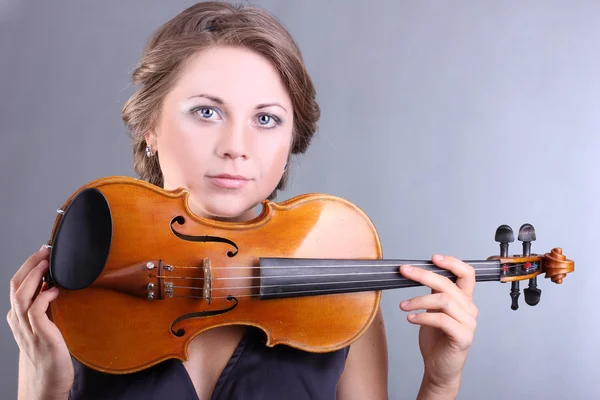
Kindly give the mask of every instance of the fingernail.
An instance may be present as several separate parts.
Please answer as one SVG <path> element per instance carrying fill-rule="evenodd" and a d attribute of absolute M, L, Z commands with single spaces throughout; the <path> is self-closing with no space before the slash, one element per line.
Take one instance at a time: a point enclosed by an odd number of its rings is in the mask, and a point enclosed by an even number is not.
<path fill-rule="evenodd" d="M 437 255 L 434 255 L 434 260 L 437 261 L 442 261 L 444 259 L 443 255 L 439 254 L 435 254 Z"/>
<path fill-rule="evenodd" d="M 43 244 L 39 250 L 40 251 L 42 251 L 47 248 L 46 245 L 47 244 Z"/>
<path fill-rule="evenodd" d="M 401 306 L 404 307 L 406 307 L 408 305 L 409 301 L 407 300 L 402 302 L 401 301 Z"/>
<path fill-rule="evenodd" d="M 408 265 L 405 265 L 403 266 L 405 271 L 407 272 L 411 272 L 413 269 L 413 267 Z"/>

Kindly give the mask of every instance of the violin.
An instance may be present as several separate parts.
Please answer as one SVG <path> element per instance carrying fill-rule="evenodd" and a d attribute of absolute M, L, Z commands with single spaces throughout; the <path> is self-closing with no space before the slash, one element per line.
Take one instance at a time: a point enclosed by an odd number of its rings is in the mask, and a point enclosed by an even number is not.
<path fill-rule="evenodd" d="M 188 207 L 189 192 L 185 189 L 167 190 L 135 178 L 111 176 L 91 181 L 74 192 L 59 210 L 47 245 L 50 249 L 49 268 L 44 281 L 59 288 L 60 294 L 49 306 L 48 315 L 61 332 L 72 356 L 86 366 L 99 371 L 116 374 L 135 372 L 170 358 L 187 359 L 186 347 L 197 334 L 215 327 L 238 324 L 256 327 L 265 332 L 267 346 L 283 344 L 311 352 L 333 351 L 349 345 L 364 333 L 375 316 L 383 290 L 421 286 L 398 273 L 401 264 L 411 264 L 445 276 L 454 281 L 457 277 L 427 260 L 382 259 L 382 249 L 376 228 L 365 213 L 349 201 L 330 195 L 314 193 L 301 195 L 279 203 L 263 200 L 261 212 L 252 220 L 243 222 L 221 222 L 195 216 Z M 512 229 L 504 224 L 497 229 L 495 239 L 500 245 L 500 254 L 487 259 L 466 261 L 475 269 L 477 281 L 511 282 L 512 309 L 518 309 L 519 282 L 529 280 L 529 287 L 524 290 L 526 303 L 533 306 L 539 302 L 541 290 L 537 288 L 537 277 L 542 274 L 558 285 L 574 268 L 574 262 L 563 255 L 560 247 L 542 255 L 531 253 L 531 242 L 535 240 L 535 232 L 531 224 L 523 224 L 517 238 L 523 242 L 523 255 L 508 256 L 508 245 L 515 240 Z"/>

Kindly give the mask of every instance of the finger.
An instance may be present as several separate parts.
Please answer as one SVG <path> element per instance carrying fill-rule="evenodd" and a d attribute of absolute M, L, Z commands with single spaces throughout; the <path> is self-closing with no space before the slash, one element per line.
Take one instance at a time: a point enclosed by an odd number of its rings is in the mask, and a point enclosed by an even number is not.
<path fill-rule="evenodd" d="M 448 270 L 457 276 L 456 285 L 470 297 L 472 296 L 475 288 L 476 280 L 475 269 L 471 266 L 463 261 L 451 256 L 443 256 L 438 254 L 433 256 L 432 260 L 437 266 Z"/>
<path fill-rule="evenodd" d="M 409 279 L 413 280 L 431 288 L 436 293 L 447 293 L 458 300 L 463 307 L 468 307 L 469 299 L 450 279 L 437 273 L 420 268 L 416 268 L 408 265 L 402 265 L 400 269 L 401 274 Z"/>
<path fill-rule="evenodd" d="M 25 314 L 29 309 L 43 283 L 42 278 L 48 268 L 48 260 L 41 260 L 38 264 L 25 278 L 15 293 L 13 299 L 13 304 L 16 316 L 20 320 L 27 321 L 27 317 Z"/>
<path fill-rule="evenodd" d="M 48 249 L 44 244 L 39 250 L 31 255 L 22 265 L 12 278 L 10 282 L 10 296 L 11 306 L 13 306 L 13 301 L 14 295 L 22 283 L 22 282 L 37 265 L 43 260 L 47 260 L 49 255 Z"/>
<path fill-rule="evenodd" d="M 414 313 L 407 316 L 409 322 L 416 325 L 427 326 L 440 329 L 446 334 L 451 342 L 455 343 L 459 350 L 464 350 L 471 346 L 473 339 L 475 330 L 464 325 L 444 313 L 426 313 Z"/>
<path fill-rule="evenodd" d="M 434 294 L 416 297 L 409 300 L 404 301 L 400 304 L 400 308 L 404 311 L 426 310 L 429 312 L 441 312 L 445 313 L 452 318 L 462 324 L 472 327 L 474 322 L 473 316 L 459 304 L 456 300 L 446 293 L 437 293 L 439 294 Z"/>
<path fill-rule="evenodd" d="M 40 293 L 34 301 L 27 313 L 29 321 L 31 325 L 33 333 L 40 338 L 44 340 L 51 340 L 50 333 L 54 327 L 52 322 L 48 317 L 46 312 L 51 301 L 53 301 L 58 296 L 59 292 L 58 287 L 53 287 Z"/>

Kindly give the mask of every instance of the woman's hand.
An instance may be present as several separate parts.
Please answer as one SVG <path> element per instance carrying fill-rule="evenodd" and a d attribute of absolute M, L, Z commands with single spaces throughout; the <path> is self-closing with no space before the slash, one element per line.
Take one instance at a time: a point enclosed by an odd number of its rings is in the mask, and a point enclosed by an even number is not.
<path fill-rule="evenodd" d="M 49 250 L 43 245 L 40 250 L 29 257 L 22 265 L 10 281 L 10 296 L 11 308 L 7 315 L 7 320 L 20 350 L 19 383 L 19 398 L 26 393 L 28 399 L 50 399 L 67 398 L 74 379 L 74 373 L 73 364 L 67 347 L 62 335 L 54 323 L 50 321 L 46 313 L 49 303 L 58 296 L 58 288 L 47 289 L 45 282 L 42 286 L 42 279 L 48 268 Z"/>
<path fill-rule="evenodd" d="M 424 375 L 421 393 L 436 394 L 447 394 L 453 398 L 457 394 L 468 351 L 473 341 L 478 311 L 472 300 L 475 283 L 474 269 L 469 265 L 453 257 L 436 255 L 431 259 L 436 266 L 449 270 L 457 277 L 456 285 L 447 278 L 430 271 L 410 266 L 401 266 L 400 271 L 403 276 L 432 288 L 431 294 L 413 298 L 400 304 L 400 308 L 405 311 L 427 310 L 423 313 L 409 313 L 407 317 L 408 321 L 421 326 L 419 334 L 419 343 L 424 362 Z"/>

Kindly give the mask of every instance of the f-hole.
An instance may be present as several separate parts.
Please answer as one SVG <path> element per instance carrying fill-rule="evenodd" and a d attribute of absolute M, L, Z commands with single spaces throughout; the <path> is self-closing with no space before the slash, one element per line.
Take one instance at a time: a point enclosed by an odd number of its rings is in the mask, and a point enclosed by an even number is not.
<path fill-rule="evenodd" d="M 177 323 L 181 321 L 190 319 L 195 318 L 202 318 L 214 316 L 223 314 L 228 312 L 234 309 L 237 305 L 238 301 L 235 297 L 231 296 L 227 296 L 227 301 L 234 301 L 233 305 L 227 308 L 219 310 L 214 310 L 198 312 L 188 313 L 181 316 L 174 320 L 172 324 L 170 329 L 172 334 L 178 337 L 182 337 L 185 333 L 185 330 L 182 328 L 174 332 L 173 326 Z"/>
<path fill-rule="evenodd" d="M 190 235 L 183 234 L 175 230 L 174 225 L 176 223 L 182 226 L 185 222 L 184 216 L 177 216 L 172 219 L 170 224 L 171 232 L 177 237 L 183 240 L 195 242 L 206 242 L 225 243 L 230 245 L 235 248 L 235 251 L 228 251 L 227 254 L 228 257 L 232 257 L 236 256 L 239 250 L 237 245 L 232 241 L 226 238 L 215 236 L 204 235 L 200 236 Z"/>

